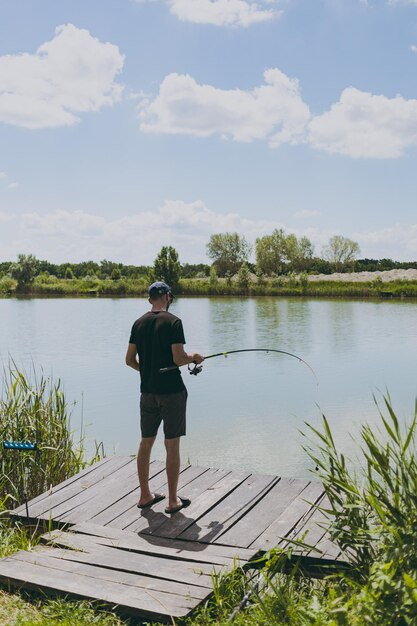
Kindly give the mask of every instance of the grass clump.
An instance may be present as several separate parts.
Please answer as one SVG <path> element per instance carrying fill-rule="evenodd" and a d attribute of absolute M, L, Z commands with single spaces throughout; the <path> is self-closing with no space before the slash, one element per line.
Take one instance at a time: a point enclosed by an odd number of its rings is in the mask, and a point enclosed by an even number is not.
<path fill-rule="evenodd" d="M 69 601 L 65 599 L 51 600 L 31 600 L 20 594 L 10 594 L 0 590 L 0 624 L 10 626 L 89 626 L 93 625 L 106 626 L 126 626 L 130 623 L 121 619 L 113 613 L 88 601 Z"/>
<path fill-rule="evenodd" d="M 8 504 L 9 508 L 22 502 L 25 495 L 29 500 L 78 472 L 86 466 L 83 433 L 75 444 L 71 429 L 69 408 L 62 390 L 60 381 L 56 382 L 43 375 L 39 376 L 33 371 L 34 382 L 30 381 L 28 376 L 11 364 L 3 371 L 2 392 L 0 399 L 0 441 L 29 441 L 37 443 L 37 450 L 33 452 L 22 452 L 0 448 L 0 501 Z M 95 456 L 90 463 L 99 459 L 99 445 Z"/>

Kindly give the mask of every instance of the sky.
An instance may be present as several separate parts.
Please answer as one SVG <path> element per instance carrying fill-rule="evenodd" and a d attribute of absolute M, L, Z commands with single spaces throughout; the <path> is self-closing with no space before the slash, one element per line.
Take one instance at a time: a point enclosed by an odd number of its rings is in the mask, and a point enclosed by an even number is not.
<path fill-rule="evenodd" d="M 359 242 L 361 258 L 388 258 L 405 261 L 417 260 L 417 0 L 113 0 L 0 0 L 0 261 L 15 260 L 20 252 L 58 263 L 105 259 L 130 264 L 152 264 L 162 245 L 175 246 L 182 263 L 208 263 L 206 244 L 215 232 L 239 232 L 251 243 L 276 228 L 311 238 L 318 256 L 332 235 L 341 235 Z"/>

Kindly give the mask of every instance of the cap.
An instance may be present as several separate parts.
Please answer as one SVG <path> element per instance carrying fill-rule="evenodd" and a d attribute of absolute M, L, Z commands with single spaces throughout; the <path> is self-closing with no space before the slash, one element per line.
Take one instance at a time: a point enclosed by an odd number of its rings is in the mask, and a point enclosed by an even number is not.
<path fill-rule="evenodd" d="M 156 281 L 148 288 L 148 292 L 149 296 L 162 295 L 166 293 L 170 293 L 171 289 L 169 285 L 162 281 Z"/>

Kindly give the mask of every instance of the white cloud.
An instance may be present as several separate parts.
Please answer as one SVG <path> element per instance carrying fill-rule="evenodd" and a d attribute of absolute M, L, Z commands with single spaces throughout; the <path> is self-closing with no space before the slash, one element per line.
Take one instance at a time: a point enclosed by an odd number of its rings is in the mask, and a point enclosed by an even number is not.
<path fill-rule="evenodd" d="M 417 46 L 415 45 L 411 45 L 410 48 L 411 51 L 415 53 L 416 51 L 417 53 Z"/>
<path fill-rule="evenodd" d="M 308 107 L 302 100 L 297 80 L 288 77 L 278 69 L 269 69 L 264 72 L 265 84 L 248 91 L 238 89 L 224 90 L 208 85 L 200 85 L 189 75 L 170 74 L 163 81 L 160 87 L 159 94 L 153 101 L 143 101 L 139 108 L 142 130 L 146 132 L 193 135 L 199 137 L 207 137 L 215 135 L 241 142 L 249 142 L 259 139 L 268 140 L 271 146 L 275 147 L 283 143 L 297 143 L 302 140 L 305 126 L 310 116 Z"/>
<path fill-rule="evenodd" d="M 9 184 L 8 185 L 8 189 L 15 189 L 19 187 L 19 184 L 17 182 L 13 182 Z"/>
<path fill-rule="evenodd" d="M 209 209 L 199 200 L 189 203 L 179 200 L 171 200 L 155 211 L 147 211 L 114 219 L 78 211 L 59 210 L 43 214 L 37 212 L 27 213 L 21 216 L 0 211 L 0 223 L 4 224 L 0 230 L 1 261 L 15 258 L 19 253 L 34 254 L 39 258 L 57 262 L 94 260 L 98 261 L 105 258 L 130 264 L 152 264 L 162 245 L 171 245 L 177 248 L 182 263 L 207 262 L 206 247 L 212 233 L 225 232 L 238 232 L 254 243 L 256 238 L 270 233 L 276 228 L 282 228 L 287 232 L 293 232 L 297 237 L 307 236 L 315 246 L 316 250 L 320 250 L 334 233 L 331 228 L 321 229 L 314 227 L 296 230 L 277 220 L 247 219 L 235 213 L 221 213 Z M 362 231 L 345 234 L 360 244 L 363 257 L 376 258 L 388 257 L 399 260 L 408 260 L 417 258 L 417 224 L 399 224 L 373 231 Z"/>
<path fill-rule="evenodd" d="M 261 1 L 257 3 L 243 0 L 171 0 L 169 3 L 171 13 L 183 21 L 204 24 L 210 24 L 218 26 L 241 26 L 246 27 L 255 23 L 268 21 L 279 16 L 281 12 L 269 8 L 265 8 L 265 3 Z"/>
<path fill-rule="evenodd" d="M 3 258 L 13 258 L 19 253 L 33 253 L 39 258 L 47 258 L 52 261 L 58 262 L 108 258 L 134 264 L 151 264 L 163 245 L 172 245 L 178 250 L 181 262 L 206 262 L 206 246 L 211 234 L 218 232 L 236 231 L 242 234 L 250 233 L 253 239 L 283 226 L 280 222 L 261 220 L 250 220 L 233 213 L 218 213 L 209 209 L 200 200 L 189 203 L 171 200 L 155 211 L 147 211 L 132 215 L 111 219 L 78 211 L 69 211 L 59 210 L 44 214 L 33 212 L 15 218 L 12 237 L 0 242 Z"/>
<path fill-rule="evenodd" d="M 417 259 L 417 224 L 400 224 L 398 223 L 390 227 L 387 227 L 365 233 L 361 232 L 353 233 L 351 238 L 359 242 L 361 248 L 363 257 L 374 258 L 390 258 L 408 261 Z"/>
<path fill-rule="evenodd" d="M 77 28 L 71 24 L 57 27 L 54 39 L 41 45 L 34 54 L 3 55 L 0 59 L 0 121 L 31 129 L 72 125 L 79 121 L 78 113 L 97 111 L 103 107 L 112 105 L 120 98 L 123 87 L 115 82 L 115 78 L 122 68 L 124 59 L 117 46 L 109 43 L 102 43 L 86 30 Z"/>
<path fill-rule="evenodd" d="M 169 7 L 172 14 L 180 20 L 200 24 L 208 24 L 218 26 L 232 26 L 247 27 L 254 24 L 271 20 L 280 16 L 283 12 L 270 6 L 275 5 L 278 0 L 258 0 L 258 3 L 251 0 L 163 0 Z M 156 0 L 135 0 L 139 3 L 153 2 Z"/>
<path fill-rule="evenodd" d="M 14 218 L 14 216 L 12 214 L 1 211 L 0 212 L 0 223 L 4 223 L 12 221 Z"/>
<path fill-rule="evenodd" d="M 302 210 L 295 213 L 294 212 L 294 217 L 302 219 L 305 218 L 313 218 L 317 217 L 321 215 L 320 211 L 316 210 L 311 210 L 305 209 L 307 210 Z"/>
<path fill-rule="evenodd" d="M 7 176 L 6 172 L 2 171 L 0 171 L 0 180 L 5 179 Z"/>
<path fill-rule="evenodd" d="M 390 99 L 382 95 L 375 95 L 350 87 L 342 92 L 339 102 L 333 105 L 329 111 L 312 119 L 309 125 L 309 135 L 308 140 L 313 147 L 332 153 L 345 155 L 355 158 L 395 158 L 403 155 L 406 149 L 417 144 L 417 100 L 406 100 L 400 96 Z"/>
<path fill-rule="evenodd" d="M 264 84 L 251 90 L 232 89 L 224 90 L 211 85 L 199 84 L 191 75 L 170 74 L 162 81 L 158 95 L 154 98 L 143 94 L 138 108 L 141 131 L 151 133 L 180 134 L 201 137 L 219 136 L 224 139 L 229 138 L 238 142 L 267 141 L 272 149 L 285 143 L 294 144 L 308 144 L 313 148 L 354 158 L 399 158 L 409 148 L 417 145 L 417 99 L 406 99 L 398 95 L 393 98 L 361 91 L 353 87 L 346 88 L 342 93 L 338 102 L 332 105 L 328 111 L 313 117 L 308 106 L 302 99 L 298 80 L 287 76 L 277 68 L 264 71 Z"/>

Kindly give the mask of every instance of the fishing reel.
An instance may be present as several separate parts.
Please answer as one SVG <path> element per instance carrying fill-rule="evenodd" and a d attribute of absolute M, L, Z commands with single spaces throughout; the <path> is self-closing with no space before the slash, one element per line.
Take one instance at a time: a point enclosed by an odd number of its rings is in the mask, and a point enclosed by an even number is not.
<path fill-rule="evenodd" d="M 197 363 L 194 363 L 194 367 L 190 368 L 190 364 L 188 364 L 188 368 L 190 376 L 191 375 L 195 375 L 195 376 L 202 372 L 202 365 L 197 365 Z"/>

